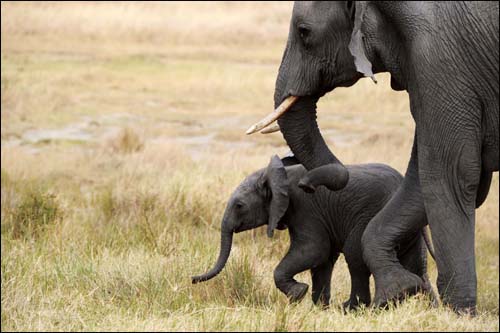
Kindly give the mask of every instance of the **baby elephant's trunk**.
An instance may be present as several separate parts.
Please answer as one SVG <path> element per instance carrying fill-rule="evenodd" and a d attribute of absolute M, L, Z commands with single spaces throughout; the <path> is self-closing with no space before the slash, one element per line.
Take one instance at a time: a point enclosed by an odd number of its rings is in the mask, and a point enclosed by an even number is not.
<path fill-rule="evenodd" d="M 195 284 L 201 282 L 206 281 L 216 276 L 224 267 L 228 259 L 231 250 L 233 234 L 232 231 L 228 231 L 222 230 L 221 233 L 221 244 L 220 253 L 217 261 L 214 267 L 208 272 L 202 275 L 192 277 L 192 283 Z"/>

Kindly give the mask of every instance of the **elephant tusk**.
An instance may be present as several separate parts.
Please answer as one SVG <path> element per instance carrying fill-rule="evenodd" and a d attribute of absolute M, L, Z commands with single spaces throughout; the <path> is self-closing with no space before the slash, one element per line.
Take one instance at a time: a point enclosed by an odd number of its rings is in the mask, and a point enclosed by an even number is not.
<path fill-rule="evenodd" d="M 292 105 L 297 101 L 299 97 L 295 96 L 290 96 L 284 100 L 276 109 L 276 110 L 249 128 L 246 132 L 247 135 L 254 133 L 258 131 L 267 126 L 277 119 L 291 108 Z"/>
<path fill-rule="evenodd" d="M 260 133 L 263 134 L 268 134 L 273 133 L 281 130 L 278 124 L 274 124 L 264 128 Z"/>

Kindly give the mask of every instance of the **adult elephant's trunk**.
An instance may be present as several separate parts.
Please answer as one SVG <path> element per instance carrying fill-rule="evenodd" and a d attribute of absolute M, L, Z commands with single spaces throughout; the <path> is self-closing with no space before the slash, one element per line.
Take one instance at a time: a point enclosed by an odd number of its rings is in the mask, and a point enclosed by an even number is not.
<path fill-rule="evenodd" d="M 349 176 L 346 168 L 336 157 L 330 150 L 326 144 L 321 134 L 317 124 L 316 105 L 318 98 L 310 96 L 299 98 L 289 111 L 282 115 L 278 120 L 279 125 L 285 139 L 295 156 L 308 170 L 311 170 L 311 174 L 306 181 L 304 180 L 298 185 L 308 191 L 314 190 L 317 185 L 324 185 L 333 190 L 338 190 L 344 188 L 347 184 Z M 322 177 L 318 180 L 313 173 L 313 169 L 324 166 L 321 173 Z M 279 104 L 281 100 L 275 100 L 275 104 Z M 328 177 L 324 177 L 326 168 Z"/>
<path fill-rule="evenodd" d="M 320 96 L 327 92 L 320 89 L 322 87 L 321 64 L 314 59 L 309 59 L 303 53 L 291 50 L 293 44 L 289 40 L 283 56 L 276 82 L 274 95 L 275 111 L 248 129 L 246 133 L 251 134 L 262 129 L 277 119 L 281 131 L 287 143 L 298 160 L 309 170 L 323 167 L 321 171 L 313 174 L 298 185 L 307 191 L 313 191 L 319 185 L 324 185 L 333 190 L 339 190 L 346 186 L 349 178 L 348 171 L 329 149 L 320 133 L 316 119 L 316 104 Z M 265 131 L 271 133 L 270 129 Z"/>
<path fill-rule="evenodd" d="M 204 274 L 197 276 L 192 277 L 192 283 L 195 284 L 201 282 L 206 281 L 216 276 L 224 267 L 228 259 L 231 250 L 233 234 L 232 230 L 230 231 L 223 227 L 221 233 L 221 246 L 219 256 L 217 261 L 215 265 L 211 270 Z"/>

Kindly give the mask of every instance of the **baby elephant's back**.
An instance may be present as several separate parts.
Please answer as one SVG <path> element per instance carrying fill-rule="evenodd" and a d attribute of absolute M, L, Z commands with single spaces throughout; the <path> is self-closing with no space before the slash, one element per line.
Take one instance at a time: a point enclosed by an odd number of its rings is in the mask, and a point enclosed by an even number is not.
<path fill-rule="evenodd" d="M 398 171 L 387 165 L 374 163 L 369 164 L 347 165 L 349 173 L 349 181 L 346 187 L 342 191 L 333 192 L 337 197 L 336 199 L 342 201 L 349 201 L 342 204 L 361 206 L 365 209 L 369 207 L 377 211 L 385 205 L 397 190 L 403 179 L 403 177 Z"/>
<path fill-rule="evenodd" d="M 320 200 L 327 198 L 329 202 L 326 206 L 342 207 L 346 214 L 356 215 L 361 212 L 366 216 L 375 214 L 383 207 L 396 191 L 401 183 L 403 178 L 401 174 L 396 170 L 385 164 L 372 163 L 368 164 L 347 165 L 349 176 L 348 184 L 342 190 L 332 191 L 323 186 L 319 186 L 313 196 L 307 195 L 298 186 L 299 180 L 307 174 L 307 170 L 300 164 L 286 167 L 292 190 L 296 197 L 311 199 Z"/>
<path fill-rule="evenodd" d="M 395 169 L 385 164 L 377 163 L 371 163 L 367 164 L 347 165 L 349 173 L 349 181 L 348 185 L 366 188 L 373 188 L 384 189 L 387 191 L 392 192 L 397 189 L 403 180 L 403 176 Z"/>

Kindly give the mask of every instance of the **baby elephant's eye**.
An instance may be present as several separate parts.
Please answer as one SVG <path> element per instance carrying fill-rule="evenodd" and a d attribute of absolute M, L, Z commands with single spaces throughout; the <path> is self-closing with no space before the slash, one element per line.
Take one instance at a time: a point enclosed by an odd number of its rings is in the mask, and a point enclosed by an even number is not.
<path fill-rule="evenodd" d="M 244 205 L 243 204 L 243 203 L 238 201 L 238 202 L 235 203 L 236 208 L 240 210 L 241 209 L 242 209 Z"/>

